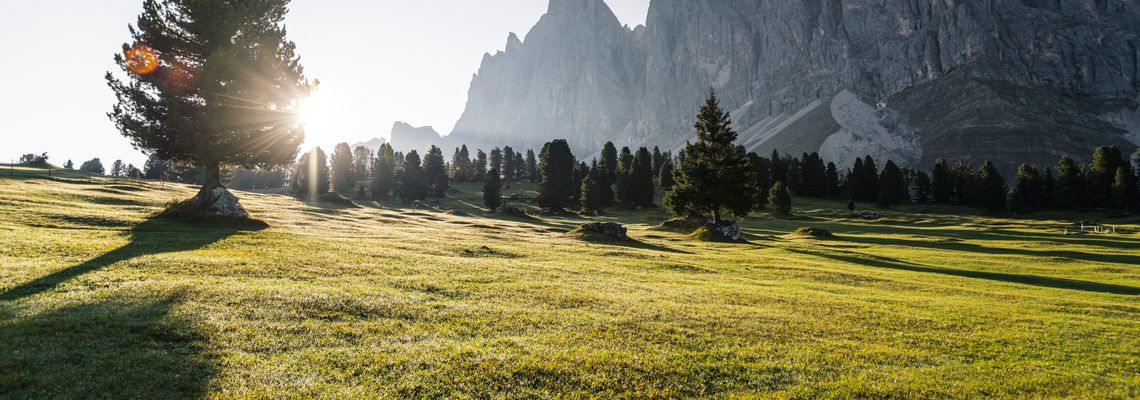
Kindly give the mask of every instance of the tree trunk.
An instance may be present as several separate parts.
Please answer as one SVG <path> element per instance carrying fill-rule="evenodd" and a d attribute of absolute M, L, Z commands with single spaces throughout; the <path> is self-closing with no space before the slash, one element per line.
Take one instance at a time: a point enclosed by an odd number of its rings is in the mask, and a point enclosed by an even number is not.
<path fill-rule="evenodd" d="M 718 207 L 714 209 L 714 225 L 719 225 L 721 222 L 721 213 L 719 207 Z"/>
<path fill-rule="evenodd" d="M 220 164 L 217 162 L 207 162 L 203 164 L 202 186 L 199 192 L 198 196 L 209 196 L 215 188 L 224 187 L 221 182 L 220 175 Z"/>

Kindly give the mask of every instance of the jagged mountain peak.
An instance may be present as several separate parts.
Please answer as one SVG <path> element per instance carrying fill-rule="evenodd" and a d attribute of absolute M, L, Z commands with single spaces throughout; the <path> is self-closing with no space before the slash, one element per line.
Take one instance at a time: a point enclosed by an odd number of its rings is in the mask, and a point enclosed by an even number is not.
<path fill-rule="evenodd" d="M 507 41 L 505 48 L 505 52 L 509 53 L 513 53 L 521 50 L 523 46 L 523 42 L 519 38 L 516 33 L 510 32 L 508 36 Z"/>

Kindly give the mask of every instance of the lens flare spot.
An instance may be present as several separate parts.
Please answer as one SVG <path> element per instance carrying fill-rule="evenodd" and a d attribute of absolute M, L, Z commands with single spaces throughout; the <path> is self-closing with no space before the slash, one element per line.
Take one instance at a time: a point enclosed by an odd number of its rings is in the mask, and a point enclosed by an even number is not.
<path fill-rule="evenodd" d="M 125 52 L 125 64 L 128 71 L 138 75 L 147 75 L 152 73 L 158 68 L 159 60 L 157 53 L 151 47 L 144 45 L 137 45 Z"/>

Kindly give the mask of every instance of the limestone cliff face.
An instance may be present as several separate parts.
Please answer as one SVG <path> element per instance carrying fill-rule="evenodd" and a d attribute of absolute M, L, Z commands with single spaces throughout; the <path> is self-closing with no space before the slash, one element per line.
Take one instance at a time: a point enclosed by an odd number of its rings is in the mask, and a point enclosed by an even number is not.
<path fill-rule="evenodd" d="M 471 86 L 468 106 L 450 140 L 536 147 L 550 138 L 568 138 L 577 151 L 593 152 L 608 139 L 624 145 L 653 144 L 677 148 L 693 136 L 693 117 L 711 87 L 733 115 L 743 143 L 753 150 L 822 151 L 845 163 L 861 151 L 915 164 L 930 164 L 937 158 L 1053 163 L 1061 153 L 1086 158 L 1094 145 L 1116 144 L 1130 151 L 1140 140 L 1137 100 L 1140 95 L 1140 2 L 1113 0 L 653 0 L 645 27 L 623 28 L 602 0 L 552 0 L 547 13 L 522 42 L 512 34 L 504 52 L 486 57 Z"/>

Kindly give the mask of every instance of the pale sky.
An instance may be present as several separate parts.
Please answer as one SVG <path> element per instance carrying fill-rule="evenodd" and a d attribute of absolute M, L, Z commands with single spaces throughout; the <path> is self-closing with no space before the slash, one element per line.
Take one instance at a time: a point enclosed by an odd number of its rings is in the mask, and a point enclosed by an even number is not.
<path fill-rule="evenodd" d="M 548 0 L 294 0 L 286 23 L 290 39 L 296 43 L 308 76 L 322 81 L 316 102 L 319 115 L 307 129 L 307 146 L 320 145 L 327 149 L 337 142 L 360 142 L 375 137 L 387 138 L 393 122 L 399 120 L 418 126 L 430 125 L 443 134 L 449 133 L 464 109 L 470 81 L 485 53 L 503 50 L 509 31 L 523 37 L 545 12 Z M 105 116 L 114 99 L 103 78 L 104 72 L 116 69 L 111 57 L 129 37 L 127 25 L 135 22 L 143 0 L 79 0 L 33 1 L 0 0 L 0 76 L 4 77 L 0 95 L 0 160 L 6 163 L 22 154 L 48 152 L 52 163 L 61 165 L 69 159 L 77 164 L 98 156 L 108 168 L 116 158 L 140 167 L 146 156 L 133 149 Z M 644 23 L 650 0 L 606 0 L 622 22 L 631 26 Z"/>

